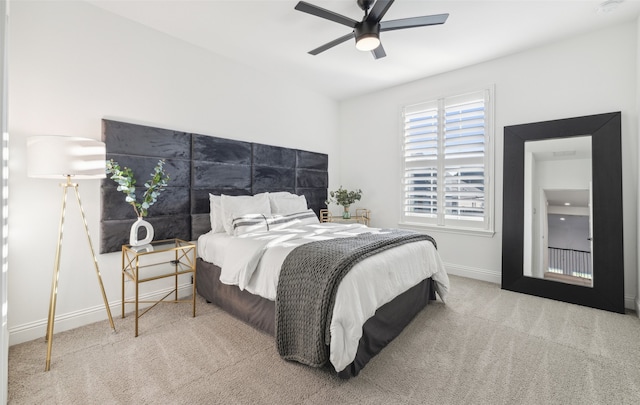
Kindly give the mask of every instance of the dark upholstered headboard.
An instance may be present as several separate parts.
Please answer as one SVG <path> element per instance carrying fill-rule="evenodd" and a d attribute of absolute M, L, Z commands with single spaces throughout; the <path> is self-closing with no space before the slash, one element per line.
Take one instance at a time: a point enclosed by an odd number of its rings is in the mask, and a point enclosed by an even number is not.
<path fill-rule="evenodd" d="M 153 225 L 156 239 L 180 238 L 186 240 L 194 240 L 211 229 L 209 217 L 209 194 L 251 195 L 263 192 L 286 191 L 305 196 L 310 207 L 318 214 L 320 209 L 326 207 L 328 180 L 328 156 L 325 154 L 214 137 L 109 120 L 103 120 L 102 140 L 106 143 L 107 159 L 113 159 L 121 165 L 132 168 L 138 186 L 136 194 L 140 200 L 144 190 L 144 182 L 149 179 L 158 160 L 165 159 L 165 169 L 171 178 L 166 189 L 150 209 L 146 220 Z M 125 200 L 124 194 L 116 190 L 117 184 L 108 178 L 101 182 L 101 234 L 100 253 L 107 253 L 121 250 L 121 245 L 128 242 L 130 228 L 136 218 L 134 210 Z"/>

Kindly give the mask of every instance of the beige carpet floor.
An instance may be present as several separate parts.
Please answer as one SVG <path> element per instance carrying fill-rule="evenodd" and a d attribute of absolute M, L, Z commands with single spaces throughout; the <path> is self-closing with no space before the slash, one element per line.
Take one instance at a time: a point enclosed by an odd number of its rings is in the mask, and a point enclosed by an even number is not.
<path fill-rule="evenodd" d="M 46 345 L 44 338 L 9 347 L 9 404 L 422 404 L 640 404 L 640 321 L 634 313 L 622 315 L 501 290 L 498 285 L 452 276 L 451 294 L 447 304 L 437 301 L 421 312 L 401 335 L 367 365 L 359 376 L 350 380 L 340 380 L 326 370 L 312 368 L 280 360 L 272 337 L 257 331 L 198 297 L 197 317 L 190 317 L 190 306 L 183 304 L 159 305 L 140 319 L 140 337 L 133 337 L 133 317 L 115 318 L 117 333 L 111 332 L 107 320 L 57 334 L 54 338 L 51 371 L 44 372 Z"/>

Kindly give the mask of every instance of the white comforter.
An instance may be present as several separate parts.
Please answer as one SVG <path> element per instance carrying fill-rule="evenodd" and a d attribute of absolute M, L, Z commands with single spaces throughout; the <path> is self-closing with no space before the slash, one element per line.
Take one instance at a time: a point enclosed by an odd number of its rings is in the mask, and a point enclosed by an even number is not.
<path fill-rule="evenodd" d="M 406 244 L 382 252 L 358 263 L 344 278 L 338 288 L 330 328 L 330 360 L 337 371 L 342 371 L 355 357 L 364 322 L 373 315 L 378 308 L 426 278 L 432 277 L 435 282 L 436 291 L 444 302 L 450 284 L 442 262 L 433 244 L 426 241 Z M 218 249 L 215 256 L 221 269 L 221 282 L 234 285 L 271 300 L 275 300 L 280 268 L 287 254 L 296 247 L 313 241 L 352 236 L 365 232 L 384 232 L 379 229 L 357 224 L 323 223 L 244 235 L 224 240 L 224 254 Z M 200 246 L 200 256 L 206 255 L 206 240 Z"/>

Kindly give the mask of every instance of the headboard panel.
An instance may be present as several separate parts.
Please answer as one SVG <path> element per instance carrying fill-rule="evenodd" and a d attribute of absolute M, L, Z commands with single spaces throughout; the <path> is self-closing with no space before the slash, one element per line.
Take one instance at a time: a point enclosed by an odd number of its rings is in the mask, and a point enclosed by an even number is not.
<path fill-rule="evenodd" d="M 253 185 L 253 194 L 264 192 L 275 191 L 288 191 L 295 194 L 296 168 L 296 151 L 292 149 L 258 144 L 254 144 L 254 154 L 253 177 L 256 181 Z"/>
<path fill-rule="evenodd" d="M 293 149 L 157 128 L 103 119 L 103 140 L 106 144 L 107 158 L 116 160 L 120 165 L 132 168 L 138 182 L 137 195 L 141 196 L 144 191 L 143 185 L 153 171 L 158 159 L 166 159 L 165 167 L 171 179 L 167 188 L 149 211 L 150 215 L 145 219 L 153 225 L 156 239 L 180 238 L 186 240 L 194 240 L 211 229 L 209 217 L 209 194 L 250 195 L 263 192 L 286 191 L 305 196 L 310 207 L 318 214 L 320 209 L 326 207 L 328 180 L 328 155 Z M 135 219 L 135 214 L 131 206 L 125 202 L 124 195 L 116 190 L 116 183 L 107 178 L 101 184 L 101 253 L 119 251 L 122 244 L 128 243 L 129 230 Z"/>

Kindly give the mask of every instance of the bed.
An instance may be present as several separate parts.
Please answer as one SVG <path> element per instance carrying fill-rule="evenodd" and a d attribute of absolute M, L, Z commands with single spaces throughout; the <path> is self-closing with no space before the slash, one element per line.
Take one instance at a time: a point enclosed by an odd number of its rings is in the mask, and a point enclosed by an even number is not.
<path fill-rule="evenodd" d="M 328 182 L 328 156 L 324 153 L 217 137 L 210 134 L 199 134 L 103 119 L 103 136 L 107 149 L 107 157 L 133 169 L 134 173 L 150 173 L 159 158 L 165 159 L 171 182 L 147 219 L 153 226 L 157 239 L 179 238 L 198 242 L 199 256 L 197 263 L 197 290 L 204 298 L 259 329 L 273 335 L 280 351 L 276 321 L 281 306 L 273 296 L 265 296 L 253 288 L 263 272 L 263 257 L 244 284 L 230 282 L 225 276 L 227 260 L 240 267 L 239 253 L 229 254 L 229 248 L 219 248 L 214 245 L 249 243 L 249 234 L 294 233 L 292 223 L 311 221 L 300 225 L 318 227 L 307 231 L 308 239 L 321 232 L 327 237 L 329 225 L 318 224 L 317 214 L 326 206 Z M 388 249 L 383 254 L 397 253 L 399 257 L 391 260 L 394 274 L 403 274 L 397 265 L 416 255 L 409 246 L 421 246 L 431 258 L 423 260 L 430 271 L 417 277 L 368 309 L 353 328 L 348 330 L 348 345 L 335 342 L 339 329 L 325 333 L 335 341 L 324 342 L 333 359 L 324 363 L 345 378 L 357 375 L 364 365 L 401 331 L 438 291 L 441 299 L 445 297 L 448 283 L 434 244 L 426 240 Z M 113 182 L 105 178 L 101 186 L 101 212 L 100 253 L 119 252 L 127 239 L 132 222 L 130 209 Z M 372 234 L 380 231 L 356 226 L 332 230 L 358 240 L 357 234 Z M 242 236 L 232 229 L 234 220 L 243 221 Z M 350 303 L 347 307 L 351 309 L 361 308 L 361 304 Z M 358 264 L 367 268 L 370 258 Z M 345 285 L 350 279 L 346 276 L 339 285 Z M 271 280 L 271 293 L 278 289 Z M 247 248 L 240 245 L 233 247 L 240 250 Z M 358 273 L 356 266 L 349 273 Z M 271 268 L 281 269 L 278 263 Z M 313 242 L 302 246 L 316 246 Z M 223 198 L 227 203 L 223 211 Z M 330 326 L 334 319 L 332 310 Z"/>
<path fill-rule="evenodd" d="M 210 219 L 212 230 L 198 237 L 197 292 L 207 300 L 256 328 L 274 336 L 278 350 L 283 358 L 312 366 L 330 368 L 344 379 L 356 376 L 374 356 L 380 352 L 438 294 L 443 301 L 450 285 L 434 241 L 427 236 L 413 232 L 373 228 L 358 224 L 320 223 L 315 213 L 307 208 L 305 198 L 289 193 L 263 193 L 259 195 L 238 197 L 210 195 Z M 307 262 L 293 259 L 298 257 L 314 263 L 329 249 L 328 245 L 343 252 L 359 251 L 347 270 L 335 279 L 336 286 L 328 303 L 327 318 L 312 322 L 313 333 L 302 331 L 308 328 L 299 321 L 313 318 L 319 307 L 316 302 L 300 303 L 290 317 L 283 309 L 314 294 L 299 291 L 299 281 Z M 315 352 L 309 358 L 306 347 L 314 345 L 327 350 L 317 358 Z M 358 249 L 353 249 L 353 243 L 360 243 Z M 295 311 L 311 311 L 311 315 Z"/>

